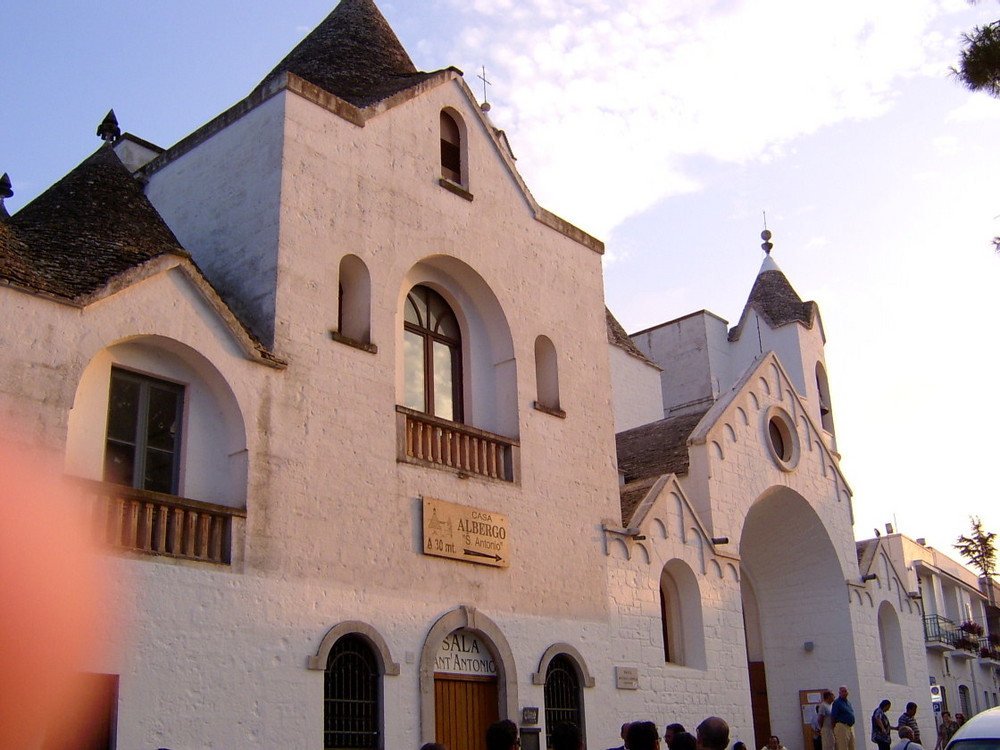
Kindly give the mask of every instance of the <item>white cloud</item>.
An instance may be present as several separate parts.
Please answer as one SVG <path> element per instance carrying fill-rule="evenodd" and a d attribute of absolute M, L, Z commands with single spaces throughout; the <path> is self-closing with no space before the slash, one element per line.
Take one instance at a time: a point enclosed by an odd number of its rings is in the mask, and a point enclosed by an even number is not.
<path fill-rule="evenodd" d="M 528 182 L 543 204 L 577 222 L 599 235 L 607 235 L 615 225 L 666 197 L 699 189 L 700 181 L 685 168 L 685 157 L 696 156 L 737 163 L 780 157 L 788 143 L 834 123 L 877 117 L 892 106 L 899 81 L 919 75 L 944 76 L 955 49 L 953 30 L 940 27 L 968 8 L 962 0 L 851 0 L 816 5 L 795 0 L 533 0 L 444 0 L 461 22 L 453 55 L 467 72 L 487 66 L 496 124 L 509 130 Z"/>

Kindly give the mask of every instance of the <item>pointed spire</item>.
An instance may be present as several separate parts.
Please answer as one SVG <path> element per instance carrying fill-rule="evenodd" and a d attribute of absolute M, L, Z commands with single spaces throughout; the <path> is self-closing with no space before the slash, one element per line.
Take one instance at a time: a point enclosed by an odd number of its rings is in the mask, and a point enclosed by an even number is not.
<path fill-rule="evenodd" d="M 0 221 L 6 220 L 10 216 L 4 205 L 4 201 L 5 199 L 13 196 L 12 184 L 8 174 L 4 173 L 0 178 Z"/>
<path fill-rule="evenodd" d="M 427 75 L 420 74 L 386 20 L 372 0 L 342 0 L 325 19 L 268 74 L 261 86 L 284 72 L 290 72 L 329 92 L 359 107 L 368 106 L 410 86 Z"/>
<path fill-rule="evenodd" d="M 112 142 L 118 139 L 121 135 L 121 131 L 115 114 L 112 108 L 98 127 L 96 134 L 106 142 Z"/>

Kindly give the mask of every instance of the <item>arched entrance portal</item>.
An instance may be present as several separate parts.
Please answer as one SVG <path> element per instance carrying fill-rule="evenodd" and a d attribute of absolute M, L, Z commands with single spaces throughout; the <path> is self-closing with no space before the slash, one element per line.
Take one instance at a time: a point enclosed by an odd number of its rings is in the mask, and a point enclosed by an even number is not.
<path fill-rule="evenodd" d="M 828 530 L 806 499 L 789 488 L 773 488 L 759 497 L 746 516 L 740 542 L 741 586 L 756 747 L 764 746 L 771 733 L 787 738 L 799 737 L 802 723 L 798 692 L 846 684 L 857 686 L 857 671 L 845 574 Z"/>
<path fill-rule="evenodd" d="M 438 619 L 429 631 L 423 646 L 420 665 L 421 712 L 421 742 L 438 742 L 453 750 L 481 750 L 486 728 L 495 721 L 517 715 L 516 677 L 513 655 L 503 633 L 494 622 L 471 607 L 459 607 Z"/>
<path fill-rule="evenodd" d="M 435 741 L 455 750 L 479 750 L 489 725 L 499 720 L 497 667 L 495 659 L 484 641 L 472 630 L 463 629 L 453 631 L 443 639 L 435 660 L 434 686 L 435 706 Z"/>

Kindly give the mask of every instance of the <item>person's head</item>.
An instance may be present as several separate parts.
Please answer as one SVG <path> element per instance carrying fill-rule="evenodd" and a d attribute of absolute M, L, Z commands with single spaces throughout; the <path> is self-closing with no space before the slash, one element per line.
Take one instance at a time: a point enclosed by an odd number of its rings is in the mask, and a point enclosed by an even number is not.
<path fill-rule="evenodd" d="M 726 721 L 718 717 L 712 716 L 702 721 L 697 728 L 697 747 L 701 750 L 725 750 L 729 743 L 729 727 Z"/>
<path fill-rule="evenodd" d="M 626 744 L 629 750 L 657 750 L 659 747 L 659 732 L 654 722 L 648 721 L 634 722 L 629 725 L 626 737 Z"/>
<path fill-rule="evenodd" d="M 918 705 L 914 702 L 908 702 L 906 706 L 906 714 L 910 716 L 914 716 L 917 712 Z"/>
<path fill-rule="evenodd" d="M 965 715 L 961 712 L 957 712 L 955 715 L 955 719 L 958 724 L 961 725 L 965 723 L 966 719 Z"/>
<path fill-rule="evenodd" d="M 890 710 L 891 706 L 891 700 L 885 699 L 880 702 L 879 707 L 883 712 Z"/>
<path fill-rule="evenodd" d="M 628 728 L 630 727 L 631 722 L 626 722 L 621 725 L 620 736 L 623 741 L 626 740 Z"/>
<path fill-rule="evenodd" d="M 733 746 L 732 750 L 747 750 L 745 743 L 741 741 L 737 741 Z"/>
<path fill-rule="evenodd" d="M 551 750 L 582 750 L 583 746 L 583 737 L 580 728 L 575 724 L 571 722 L 563 722 L 558 724 L 554 727 L 551 735 L 550 746 Z"/>
<path fill-rule="evenodd" d="M 898 728 L 898 734 L 900 739 L 913 740 L 914 738 L 913 732 L 911 728 L 905 725 Z"/>
<path fill-rule="evenodd" d="M 487 729 L 486 738 L 486 746 L 487 750 L 513 750 L 519 744 L 517 727 L 512 721 L 504 719 L 493 724 Z"/>
<path fill-rule="evenodd" d="M 950 712 L 948 711 L 942 711 L 942 720 L 945 722 L 950 722 L 951 718 L 952 718 Z"/>
<path fill-rule="evenodd" d="M 431 742 L 429 743 L 425 743 L 421 748 L 421 750 L 448 750 L 445 746 L 439 743 L 435 742 Z"/>
<path fill-rule="evenodd" d="M 668 748 L 672 747 L 673 739 L 675 735 L 686 731 L 683 725 L 679 723 L 672 723 L 667 725 L 664 731 L 664 740 Z"/>
<path fill-rule="evenodd" d="M 768 739 L 767 746 L 771 750 L 777 750 L 780 746 L 780 741 L 778 737 L 772 734 Z"/>
<path fill-rule="evenodd" d="M 824 690 L 822 694 L 823 701 L 826 703 L 831 703 L 835 698 L 834 693 L 830 690 Z"/>
<path fill-rule="evenodd" d="M 849 695 L 849 691 L 847 686 L 839 686 L 839 698 L 846 700 Z"/>
<path fill-rule="evenodd" d="M 671 741 L 667 743 L 671 750 L 696 750 L 697 746 L 696 738 L 691 734 L 685 731 L 678 731 L 673 734 Z"/>

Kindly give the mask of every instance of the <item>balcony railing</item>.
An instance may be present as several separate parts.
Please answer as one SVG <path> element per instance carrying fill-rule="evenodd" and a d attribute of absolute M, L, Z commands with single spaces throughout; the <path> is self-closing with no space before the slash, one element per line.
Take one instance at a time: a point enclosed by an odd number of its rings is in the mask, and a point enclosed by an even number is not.
<path fill-rule="evenodd" d="M 406 462 L 451 469 L 461 474 L 474 475 L 510 482 L 514 481 L 517 441 L 471 427 L 436 418 L 398 405 L 397 412 L 399 417 L 400 459 Z"/>
<path fill-rule="evenodd" d="M 924 616 L 923 620 L 925 637 L 925 641 L 928 646 L 936 646 L 951 649 L 959 634 L 958 626 L 952 621 L 936 614 Z"/>
<path fill-rule="evenodd" d="M 88 500 L 96 538 L 99 543 L 121 550 L 229 565 L 232 558 L 233 519 L 247 517 L 244 510 L 104 482 L 80 479 Z"/>

